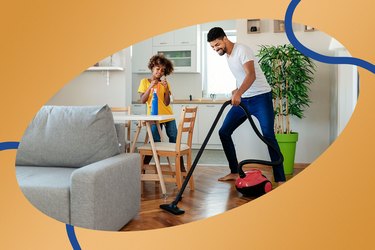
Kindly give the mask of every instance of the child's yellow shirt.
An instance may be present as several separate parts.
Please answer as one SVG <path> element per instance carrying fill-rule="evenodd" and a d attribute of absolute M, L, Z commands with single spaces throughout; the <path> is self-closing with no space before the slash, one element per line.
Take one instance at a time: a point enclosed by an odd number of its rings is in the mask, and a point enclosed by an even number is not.
<path fill-rule="evenodd" d="M 151 111 L 151 104 L 153 96 L 154 90 L 155 89 L 157 90 L 158 102 L 158 114 L 161 115 L 173 115 L 173 111 L 172 110 L 171 105 L 166 106 L 164 102 L 165 87 L 160 83 L 158 83 L 158 84 L 154 86 L 149 95 L 148 99 L 146 103 L 147 107 L 147 114 L 150 115 Z M 139 93 L 145 93 L 151 84 L 147 78 L 145 78 L 141 80 L 138 90 Z M 174 119 L 168 119 L 170 120 L 164 120 L 160 122 L 165 122 L 173 120 Z M 170 84 L 167 82 L 169 90 L 170 94 L 171 93 L 170 89 Z"/>

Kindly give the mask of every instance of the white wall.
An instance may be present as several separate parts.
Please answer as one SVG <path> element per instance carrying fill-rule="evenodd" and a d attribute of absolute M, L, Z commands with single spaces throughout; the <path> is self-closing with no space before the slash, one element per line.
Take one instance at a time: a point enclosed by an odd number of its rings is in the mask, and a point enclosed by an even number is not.
<path fill-rule="evenodd" d="M 358 92 L 358 74 L 357 67 L 352 65 L 345 65 L 341 64 L 339 65 L 335 65 L 334 70 L 332 74 L 333 81 L 332 82 L 331 95 L 332 103 L 336 104 L 331 106 L 331 142 L 341 133 L 346 126 L 350 119 L 355 108 L 357 102 Z M 350 54 L 343 46 L 333 39 L 332 40 L 332 49 L 335 56 L 346 57 L 351 56 Z"/>
<path fill-rule="evenodd" d="M 107 104 L 110 106 L 125 106 L 130 105 L 131 89 L 126 88 L 129 84 L 126 83 L 130 82 L 129 75 L 127 72 L 131 72 L 130 63 L 126 61 L 130 50 L 129 49 L 125 49 L 113 55 L 115 65 L 123 67 L 124 71 L 109 71 L 109 85 L 107 85 L 107 76 L 105 71 L 85 71 L 67 84 L 46 103 L 49 105 L 96 105 Z"/>
<path fill-rule="evenodd" d="M 297 144 L 296 157 L 295 161 L 299 163 L 310 163 L 316 159 L 319 155 L 325 151 L 330 144 L 330 97 L 331 79 L 333 67 L 334 66 L 315 62 L 317 67 L 314 81 L 310 87 L 311 89 L 310 95 L 312 103 L 305 113 L 305 118 L 301 120 L 297 118 L 292 118 L 291 122 L 293 131 L 299 132 L 299 140 Z M 237 20 L 237 41 L 245 44 L 251 47 L 256 53 L 259 49 L 259 45 L 276 45 L 290 43 L 287 38 L 285 33 L 273 33 L 273 20 L 261 20 L 262 33 L 252 34 L 247 34 L 247 24 L 246 20 Z M 256 158 L 269 159 L 266 147 L 257 139 L 255 134 L 250 130 L 250 126 L 247 122 L 236 131 L 234 136 L 239 160 L 250 158 Z M 310 32 L 303 32 L 304 26 L 295 24 L 293 27 L 297 37 L 303 44 L 317 52 L 328 55 L 332 54 L 329 50 L 329 46 L 331 39 L 328 35 L 318 31 Z"/>
<path fill-rule="evenodd" d="M 346 126 L 350 119 L 355 107 L 357 99 L 357 84 L 356 86 L 357 78 L 357 67 L 352 65 L 344 65 L 340 64 L 342 65 L 337 65 L 336 71 L 337 77 L 337 94 L 338 100 L 337 105 L 337 132 L 336 137 L 340 134 Z M 334 53 L 335 55 L 344 57 L 345 56 L 351 56 L 346 49 L 340 49 Z"/>

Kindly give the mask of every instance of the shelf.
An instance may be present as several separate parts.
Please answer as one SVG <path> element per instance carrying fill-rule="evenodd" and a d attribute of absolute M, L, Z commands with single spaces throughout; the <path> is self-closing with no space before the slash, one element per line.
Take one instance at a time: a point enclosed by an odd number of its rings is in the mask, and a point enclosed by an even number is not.
<path fill-rule="evenodd" d="M 248 19 L 247 22 L 247 34 L 249 34 L 260 33 L 261 31 L 261 20 L 259 19 Z"/>
<path fill-rule="evenodd" d="M 125 69 L 121 67 L 111 66 L 92 66 L 94 67 L 90 67 L 86 70 L 89 71 L 122 71 Z"/>
<path fill-rule="evenodd" d="M 106 74 L 106 83 L 108 87 L 110 83 L 110 71 L 122 71 L 125 69 L 121 67 L 111 66 L 91 66 L 93 67 L 89 67 L 86 71 L 98 71 L 105 72 Z"/>
<path fill-rule="evenodd" d="M 315 28 L 310 26 L 305 25 L 304 31 L 307 32 L 315 31 Z"/>
<path fill-rule="evenodd" d="M 285 32 L 285 24 L 284 20 L 274 20 L 274 33 L 280 33 Z"/>

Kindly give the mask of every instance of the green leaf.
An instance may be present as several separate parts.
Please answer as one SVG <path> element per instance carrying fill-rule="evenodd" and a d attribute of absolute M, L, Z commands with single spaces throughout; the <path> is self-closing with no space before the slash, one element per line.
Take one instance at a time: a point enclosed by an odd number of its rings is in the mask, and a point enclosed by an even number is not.
<path fill-rule="evenodd" d="M 281 113 L 283 116 L 292 115 L 303 119 L 305 109 L 308 108 L 311 101 L 309 97 L 309 85 L 313 82 L 316 65 L 311 58 L 307 57 L 297 50 L 290 44 L 285 44 L 277 46 L 269 45 L 261 45 L 257 55 L 259 59 L 260 66 L 264 74 L 272 89 L 272 95 L 278 106 L 278 98 L 281 98 L 282 107 L 275 107 L 275 114 Z M 275 119 L 276 127 L 280 127 L 281 124 L 277 124 L 278 119 Z M 282 125 L 286 129 L 286 124 Z"/>

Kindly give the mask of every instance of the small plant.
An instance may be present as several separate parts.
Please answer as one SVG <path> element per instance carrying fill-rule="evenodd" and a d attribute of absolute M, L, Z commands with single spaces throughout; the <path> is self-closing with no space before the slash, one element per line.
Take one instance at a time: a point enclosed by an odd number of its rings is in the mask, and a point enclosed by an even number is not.
<path fill-rule="evenodd" d="M 275 134 L 291 134 L 290 117 L 292 115 L 303 119 L 305 108 L 309 106 L 310 101 L 309 94 L 309 86 L 313 80 L 313 76 L 316 67 L 312 60 L 298 51 L 290 44 L 285 45 L 273 46 L 268 46 L 262 45 L 257 56 L 260 57 L 259 64 L 272 88 L 273 100 L 275 115 Z"/>

